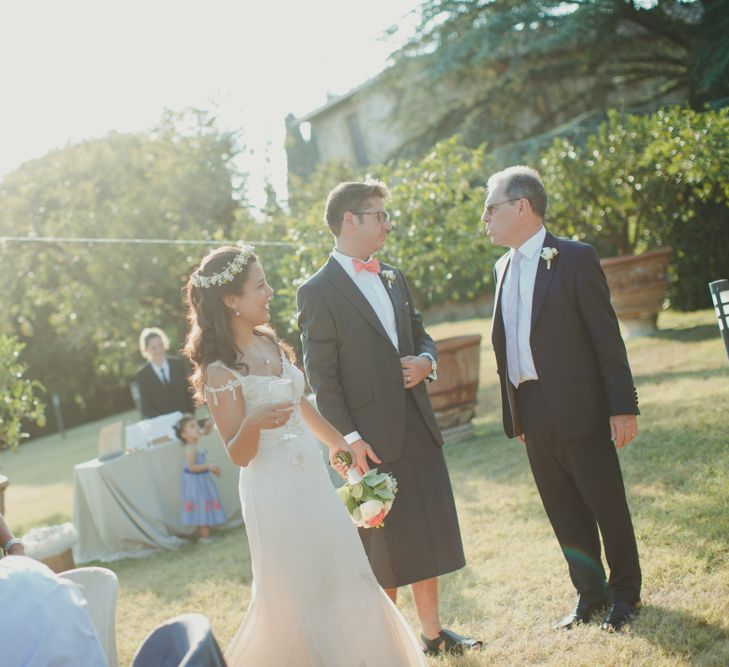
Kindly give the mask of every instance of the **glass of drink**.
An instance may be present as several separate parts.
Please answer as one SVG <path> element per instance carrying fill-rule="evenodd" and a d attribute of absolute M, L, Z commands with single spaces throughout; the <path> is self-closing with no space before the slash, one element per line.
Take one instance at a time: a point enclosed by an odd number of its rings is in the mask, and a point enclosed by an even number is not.
<path fill-rule="evenodd" d="M 283 402 L 293 402 L 295 399 L 294 389 L 292 380 L 288 378 L 280 378 L 272 381 L 269 386 L 269 391 L 274 403 Z M 298 436 L 290 432 L 288 421 L 284 426 L 283 435 L 283 439 L 290 439 Z"/>

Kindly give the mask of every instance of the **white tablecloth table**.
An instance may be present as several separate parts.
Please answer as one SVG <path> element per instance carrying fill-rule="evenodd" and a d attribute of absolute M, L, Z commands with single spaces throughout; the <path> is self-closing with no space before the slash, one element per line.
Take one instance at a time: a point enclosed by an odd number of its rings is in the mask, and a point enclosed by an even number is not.
<path fill-rule="evenodd" d="M 180 524 L 180 485 L 184 462 L 183 446 L 178 443 L 166 443 L 130 453 L 104 462 L 95 459 L 78 464 L 74 468 L 74 522 L 80 538 L 73 548 L 74 561 L 79 564 L 94 560 L 109 561 L 127 557 L 142 556 L 160 549 L 173 549 L 184 543 L 183 537 L 194 535 L 196 528 Z M 213 432 L 200 440 L 199 446 L 208 450 L 207 461 L 221 466 L 222 476 L 215 478 L 229 521 L 240 522 L 241 512 L 238 491 L 239 468 L 230 461 L 217 433 Z"/>

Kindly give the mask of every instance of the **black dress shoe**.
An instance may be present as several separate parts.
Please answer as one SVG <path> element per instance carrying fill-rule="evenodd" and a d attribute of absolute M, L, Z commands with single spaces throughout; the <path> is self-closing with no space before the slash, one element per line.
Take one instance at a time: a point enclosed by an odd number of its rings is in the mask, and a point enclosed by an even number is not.
<path fill-rule="evenodd" d="M 574 610 L 562 619 L 559 623 L 555 625 L 555 629 L 562 629 L 569 630 L 581 624 L 589 622 L 596 612 L 603 610 L 609 603 L 605 600 L 600 600 L 593 603 L 589 603 L 579 600 Z"/>
<path fill-rule="evenodd" d="M 615 632 L 619 631 L 625 626 L 634 620 L 638 616 L 641 605 L 640 601 L 633 604 L 627 603 L 614 603 L 609 612 L 605 621 L 602 626 L 602 630 L 609 632 Z"/>

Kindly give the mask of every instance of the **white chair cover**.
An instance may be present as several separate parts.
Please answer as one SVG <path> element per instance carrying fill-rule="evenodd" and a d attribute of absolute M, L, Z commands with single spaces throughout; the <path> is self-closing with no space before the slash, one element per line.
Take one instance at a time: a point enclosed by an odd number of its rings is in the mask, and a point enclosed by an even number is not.
<path fill-rule="evenodd" d="M 118 663 L 116 640 L 115 617 L 118 583 L 117 575 L 112 571 L 102 567 L 82 567 L 60 573 L 60 575 L 78 585 L 87 603 L 87 610 L 107 659 L 109 667 L 117 667 Z"/>

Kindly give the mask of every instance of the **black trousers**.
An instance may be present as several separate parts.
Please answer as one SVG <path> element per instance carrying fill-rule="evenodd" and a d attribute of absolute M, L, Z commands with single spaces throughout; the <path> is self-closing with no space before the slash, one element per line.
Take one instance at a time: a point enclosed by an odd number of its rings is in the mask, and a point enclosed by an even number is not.
<path fill-rule="evenodd" d="M 640 598 L 641 574 L 637 546 L 616 449 L 611 440 L 609 430 L 586 438 L 569 439 L 562 435 L 558 426 L 552 421 L 539 381 L 533 381 L 520 384 L 517 393 L 518 409 L 526 440 L 526 447 L 533 475 L 545 509 L 567 561 L 571 579 L 582 600 L 591 604 L 608 597 L 614 602 L 636 603 Z M 601 558 L 600 533 L 603 539 L 610 576 L 607 582 Z"/>

